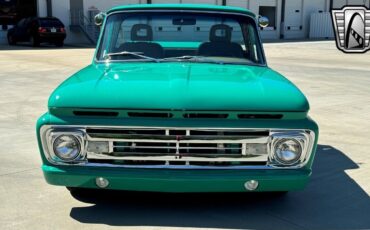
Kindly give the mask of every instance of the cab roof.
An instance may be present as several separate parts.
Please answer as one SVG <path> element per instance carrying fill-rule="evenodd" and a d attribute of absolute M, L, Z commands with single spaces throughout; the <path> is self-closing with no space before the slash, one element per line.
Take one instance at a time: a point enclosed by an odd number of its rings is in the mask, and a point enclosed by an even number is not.
<path fill-rule="evenodd" d="M 115 7 L 107 11 L 109 12 L 106 13 L 111 13 L 116 11 L 129 10 L 151 10 L 156 9 L 154 10 L 163 9 L 184 10 L 200 10 L 209 11 L 224 12 L 239 13 L 248 15 L 255 18 L 255 14 L 248 10 L 240 7 L 220 6 L 221 5 L 199 4 L 136 4 L 134 5 L 124 5 Z"/>

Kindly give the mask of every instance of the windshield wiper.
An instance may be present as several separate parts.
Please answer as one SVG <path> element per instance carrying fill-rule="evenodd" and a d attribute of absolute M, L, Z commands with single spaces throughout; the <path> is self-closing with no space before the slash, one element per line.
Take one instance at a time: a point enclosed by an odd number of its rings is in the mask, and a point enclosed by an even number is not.
<path fill-rule="evenodd" d="M 110 60 L 112 56 L 133 56 L 139 58 L 148 60 L 156 62 L 160 62 L 160 60 L 148 56 L 142 55 L 142 52 L 137 52 L 121 51 L 123 52 L 109 53 L 105 54 L 104 57 L 105 60 Z"/>
<path fill-rule="evenodd" d="M 161 61 L 169 61 L 173 60 L 182 61 L 187 61 L 204 62 L 208 63 L 225 64 L 221 61 L 220 61 L 210 58 L 202 56 L 198 56 L 184 55 L 186 56 L 170 57 L 161 59 Z"/>

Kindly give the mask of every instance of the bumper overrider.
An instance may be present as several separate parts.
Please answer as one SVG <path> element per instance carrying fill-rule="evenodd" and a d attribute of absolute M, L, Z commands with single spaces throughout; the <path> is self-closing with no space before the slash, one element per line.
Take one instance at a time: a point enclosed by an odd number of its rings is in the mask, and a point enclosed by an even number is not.
<path fill-rule="evenodd" d="M 139 126 L 134 124 L 108 125 L 102 123 L 91 125 L 83 122 L 79 125 L 60 120 L 53 125 L 45 116 L 38 121 L 38 137 L 40 150 L 43 163 L 42 169 L 46 180 L 49 184 L 71 187 L 98 188 L 139 191 L 178 192 L 232 192 L 255 191 L 287 191 L 303 189 L 307 183 L 310 176 L 318 135 L 317 125 L 311 119 L 305 119 L 302 123 L 303 128 L 290 127 L 264 128 L 257 121 L 254 128 L 249 124 L 244 127 L 221 127 L 183 126 Z"/>

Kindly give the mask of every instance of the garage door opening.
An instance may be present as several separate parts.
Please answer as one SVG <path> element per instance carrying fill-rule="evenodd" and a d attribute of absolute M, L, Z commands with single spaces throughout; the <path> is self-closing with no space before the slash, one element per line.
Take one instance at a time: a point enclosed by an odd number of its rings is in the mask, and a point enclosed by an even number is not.
<path fill-rule="evenodd" d="M 269 20 L 269 28 L 275 30 L 276 28 L 276 7 L 274 6 L 260 6 L 259 9 L 259 15 L 261 15 L 268 18 Z"/>
<path fill-rule="evenodd" d="M 36 0 L 0 0 L 0 24 L 5 30 L 8 25 L 13 25 L 17 23 L 20 19 L 28 17 L 37 16 L 37 4 Z"/>

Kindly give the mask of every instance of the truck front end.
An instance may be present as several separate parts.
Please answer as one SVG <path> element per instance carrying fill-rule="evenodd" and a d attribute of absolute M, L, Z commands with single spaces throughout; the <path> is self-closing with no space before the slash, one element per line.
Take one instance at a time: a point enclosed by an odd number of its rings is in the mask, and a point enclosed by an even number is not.
<path fill-rule="evenodd" d="M 287 191 L 303 189 L 307 183 L 310 176 L 318 137 L 318 126 L 307 115 L 309 108 L 306 98 L 294 85 L 281 75 L 267 67 L 254 15 L 248 11 L 239 8 L 192 5 L 153 5 L 149 6 L 129 6 L 116 8 L 108 12 L 96 54 L 93 63 L 68 79 L 54 91 L 49 100 L 49 111 L 40 118 L 37 124 L 37 135 L 43 163 L 42 167 L 47 183 L 75 188 L 93 188 L 141 191 L 176 192 L 204 192 Z"/>

